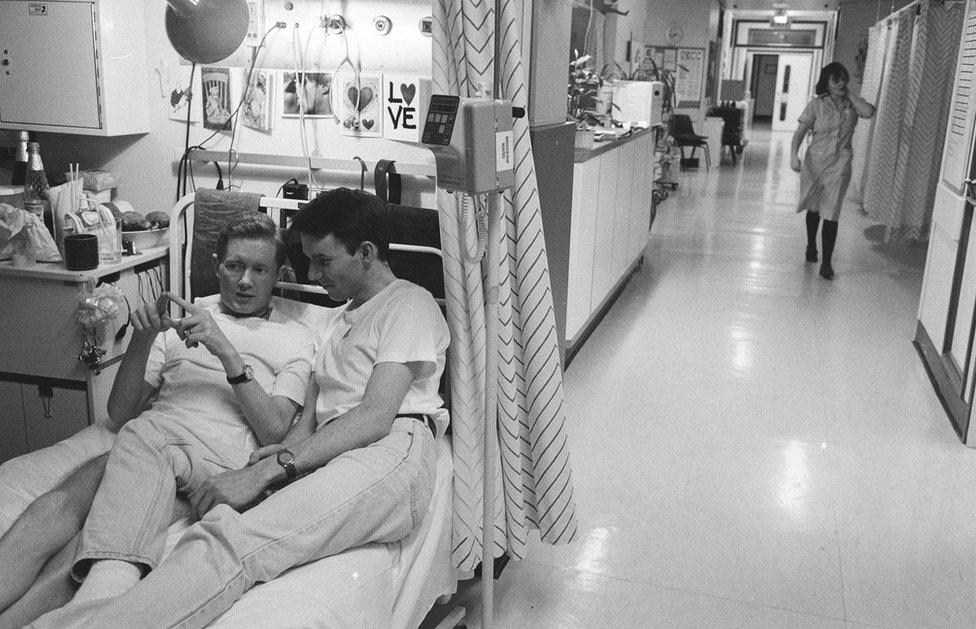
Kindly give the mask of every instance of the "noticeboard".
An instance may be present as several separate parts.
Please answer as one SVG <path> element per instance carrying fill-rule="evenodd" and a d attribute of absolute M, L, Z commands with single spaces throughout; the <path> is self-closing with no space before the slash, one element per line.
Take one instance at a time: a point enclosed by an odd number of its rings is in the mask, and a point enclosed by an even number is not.
<path fill-rule="evenodd" d="M 675 89 L 678 108 L 691 108 L 700 106 L 703 95 L 706 65 L 706 60 L 705 48 L 674 47 L 646 45 L 645 52 L 644 70 L 650 70 L 650 59 L 659 67 L 671 71 L 675 77 Z"/>

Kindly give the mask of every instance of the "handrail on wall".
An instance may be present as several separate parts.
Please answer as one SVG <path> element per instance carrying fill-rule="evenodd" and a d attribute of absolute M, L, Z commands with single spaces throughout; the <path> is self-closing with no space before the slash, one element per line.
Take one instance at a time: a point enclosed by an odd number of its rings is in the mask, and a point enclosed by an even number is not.
<path fill-rule="evenodd" d="M 327 170 L 344 172 L 349 171 L 359 173 L 361 170 L 360 161 L 354 158 L 344 159 L 317 157 L 311 157 L 307 160 L 301 156 L 294 156 L 258 153 L 238 153 L 234 152 L 235 162 L 239 164 L 247 164 L 297 168 L 308 168 L 310 163 L 313 170 Z M 415 163 L 396 161 L 396 172 L 401 175 L 417 176 L 434 178 L 436 173 L 434 164 Z M 227 151 L 217 151 L 196 149 L 189 152 L 189 160 L 200 162 L 222 162 L 227 160 Z M 375 168 L 375 163 L 366 162 L 368 168 Z"/>

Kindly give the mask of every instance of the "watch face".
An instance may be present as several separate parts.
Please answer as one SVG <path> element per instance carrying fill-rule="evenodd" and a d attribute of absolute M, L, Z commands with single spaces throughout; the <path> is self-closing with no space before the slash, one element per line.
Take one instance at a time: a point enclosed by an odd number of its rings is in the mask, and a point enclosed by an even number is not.
<path fill-rule="evenodd" d="M 277 455 L 277 460 L 280 465 L 285 466 L 294 462 L 294 455 L 290 451 L 286 450 L 281 450 Z"/>
<path fill-rule="evenodd" d="M 254 378 L 253 368 L 247 363 L 244 368 L 244 374 L 245 378 L 249 381 Z"/>

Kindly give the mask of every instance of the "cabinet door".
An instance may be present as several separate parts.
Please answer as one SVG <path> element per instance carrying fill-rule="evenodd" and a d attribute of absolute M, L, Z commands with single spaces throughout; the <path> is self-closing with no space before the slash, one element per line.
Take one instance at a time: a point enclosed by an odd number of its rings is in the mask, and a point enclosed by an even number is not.
<path fill-rule="evenodd" d="M 23 404 L 28 450 L 32 451 L 53 444 L 70 436 L 88 425 L 88 414 L 87 395 L 84 390 L 53 388 L 42 385 L 24 384 L 22 388 Z"/>
<path fill-rule="evenodd" d="M 596 228 L 593 257 L 593 278 L 591 290 L 591 311 L 598 308 L 611 289 L 611 276 L 613 259 L 614 215 L 618 199 L 616 189 L 620 150 L 611 150 L 597 157 L 600 163 L 599 201 L 596 218 Z"/>
<path fill-rule="evenodd" d="M 575 164 L 574 169 L 573 202 L 571 220 L 569 267 L 567 289 L 566 340 L 572 340 L 584 326 L 591 312 L 591 295 L 593 256 L 597 214 L 599 207 L 599 186 L 600 168 L 598 159 L 592 159 L 585 162 Z"/>
<path fill-rule="evenodd" d="M 11 124 L 40 125 L 99 128 L 100 124 L 94 37 L 94 4 L 86 2 L 32 2 L 25 0 L 8 0 L 0 3 L 0 50 L 5 69 L 0 75 L 0 122 Z"/>
<path fill-rule="evenodd" d="M 0 381 L 0 463 L 28 451 L 20 384 L 15 383 Z"/>
<path fill-rule="evenodd" d="M 632 211 L 633 197 L 633 191 L 635 186 L 633 165 L 635 160 L 637 140 L 633 140 L 616 149 L 619 154 L 617 171 L 616 204 L 612 211 L 614 224 L 612 246 L 612 259 L 610 281 L 611 288 L 617 285 L 626 269 L 632 260 L 629 251 L 630 216 Z"/>

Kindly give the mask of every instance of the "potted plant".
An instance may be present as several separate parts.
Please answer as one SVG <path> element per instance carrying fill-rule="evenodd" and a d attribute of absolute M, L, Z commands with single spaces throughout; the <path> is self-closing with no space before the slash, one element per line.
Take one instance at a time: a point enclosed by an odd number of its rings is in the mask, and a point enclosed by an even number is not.
<path fill-rule="evenodd" d="M 599 126 L 600 120 L 596 112 L 599 91 L 604 82 L 603 78 L 590 67 L 591 55 L 580 56 L 579 51 L 574 51 L 574 59 L 570 61 L 569 68 L 568 93 L 568 119 L 576 122 L 576 149 L 592 149 L 594 138 L 593 127 Z"/>

